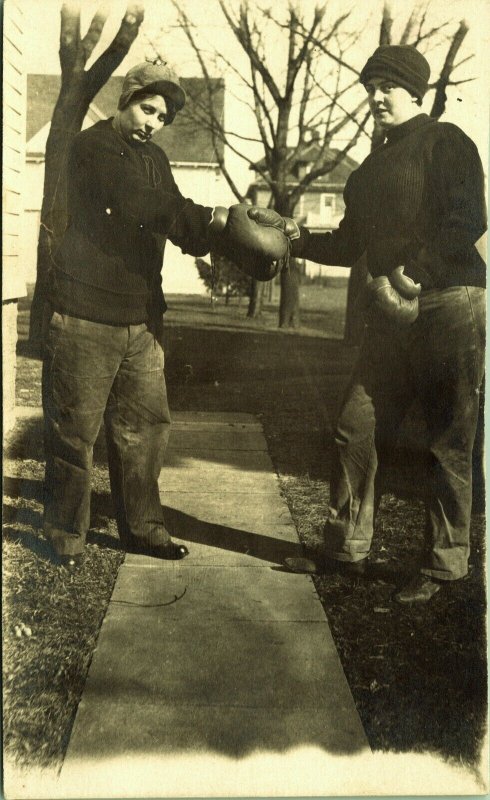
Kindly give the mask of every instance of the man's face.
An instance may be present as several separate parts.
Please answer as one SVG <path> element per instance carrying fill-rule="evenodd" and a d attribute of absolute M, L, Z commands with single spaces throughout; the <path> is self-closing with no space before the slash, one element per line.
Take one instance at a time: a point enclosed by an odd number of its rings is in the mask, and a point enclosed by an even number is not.
<path fill-rule="evenodd" d="M 143 143 L 149 141 L 153 135 L 163 127 L 165 123 L 167 112 L 167 106 L 165 98 L 160 95 L 151 95 L 136 100 L 129 103 L 123 110 L 119 112 L 119 120 L 122 134 L 129 141 Z"/>
<path fill-rule="evenodd" d="M 365 87 L 368 94 L 368 100 L 371 112 L 378 125 L 384 129 L 389 129 L 401 124 L 415 115 L 419 110 L 416 100 L 406 89 L 387 79 L 372 77 Z"/>

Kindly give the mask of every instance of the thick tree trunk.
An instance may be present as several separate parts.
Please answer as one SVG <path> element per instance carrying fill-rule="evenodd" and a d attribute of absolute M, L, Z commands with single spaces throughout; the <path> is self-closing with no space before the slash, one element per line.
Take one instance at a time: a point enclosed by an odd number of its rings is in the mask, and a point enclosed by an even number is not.
<path fill-rule="evenodd" d="M 300 323 L 300 304 L 299 289 L 301 281 L 301 274 L 300 263 L 296 258 L 291 258 L 288 269 L 282 271 L 280 277 L 281 292 L 280 296 L 279 319 L 279 327 L 297 328 Z"/>
<path fill-rule="evenodd" d="M 40 347 L 42 342 L 42 323 L 50 277 L 56 251 L 67 224 L 66 193 L 66 162 L 68 150 L 72 140 L 81 127 L 85 113 L 84 90 L 82 84 L 71 88 L 66 97 L 60 97 L 55 110 L 46 146 L 44 188 L 37 256 L 37 270 L 36 283 L 30 315 L 30 325 L 29 336 L 31 344 L 36 347 Z"/>

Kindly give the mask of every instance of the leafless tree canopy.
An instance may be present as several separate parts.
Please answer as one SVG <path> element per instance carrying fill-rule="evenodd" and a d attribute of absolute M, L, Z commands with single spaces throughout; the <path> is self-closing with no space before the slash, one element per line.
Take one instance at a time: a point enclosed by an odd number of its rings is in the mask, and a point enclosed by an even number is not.
<path fill-rule="evenodd" d="M 283 215 L 294 215 L 299 199 L 313 182 L 331 172 L 355 146 L 363 135 L 372 136 L 374 145 L 380 142 L 379 132 L 370 128 L 366 98 L 359 97 L 358 82 L 360 68 L 359 48 L 364 32 L 354 23 L 349 10 L 332 17 L 327 2 L 312 8 L 293 2 L 280 4 L 243 1 L 238 6 L 228 0 L 218 0 L 223 19 L 237 47 L 237 59 L 227 56 L 223 48 L 203 47 L 198 28 L 184 0 L 171 0 L 191 51 L 198 60 L 206 88 L 201 96 L 194 97 L 186 112 L 211 132 L 217 162 L 237 199 L 243 202 L 244 196 L 223 157 L 223 144 L 257 171 L 270 190 L 270 205 Z M 394 21 L 389 1 L 375 11 L 366 8 L 370 26 L 377 26 L 379 44 L 401 43 L 416 46 L 423 50 L 436 47 L 447 51 L 440 74 L 431 87 L 435 92 L 432 115 L 438 117 L 444 112 L 447 87 L 454 84 L 453 72 L 471 56 L 457 63 L 457 55 L 468 29 L 465 22 L 433 22 L 429 0 L 407 7 L 406 19 Z M 240 88 L 240 99 L 255 121 L 256 136 L 245 135 L 236 120 L 224 120 L 215 115 L 212 78 L 217 75 L 223 75 Z M 298 318 L 298 277 L 292 268 L 282 279 L 282 293 L 292 298 L 280 324 L 288 325 Z M 314 139 L 316 146 L 313 160 L 297 180 L 291 181 L 291 172 L 305 146 Z M 249 155 L 251 143 L 259 144 L 262 157 L 253 161 Z M 343 144 L 332 148 L 334 140 Z M 158 42 L 153 42 L 154 49 L 158 52 Z"/>

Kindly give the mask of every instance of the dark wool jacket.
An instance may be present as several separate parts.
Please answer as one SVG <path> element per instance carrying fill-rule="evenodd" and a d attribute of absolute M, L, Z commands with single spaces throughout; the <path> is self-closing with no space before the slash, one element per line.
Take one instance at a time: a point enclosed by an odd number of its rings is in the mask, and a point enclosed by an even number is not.
<path fill-rule="evenodd" d="M 302 227 L 300 239 L 293 242 L 293 255 L 324 264 L 351 266 L 366 252 L 368 268 L 372 276 L 387 275 L 397 266 L 405 265 L 405 273 L 426 288 L 441 288 L 458 285 L 485 286 L 485 265 L 474 245 L 486 229 L 486 212 L 482 166 L 475 144 L 455 125 L 436 121 L 423 113 L 387 132 L 387 141 L 370 154 L 356 171 L 350 175 L 345 187 L 344 196 L 346 206 L 345 215 L 337 230 L 324 234 L 315 234 Z"/>
<path fill-rule="evenodd" d="M 196 204 L 182 196 L 173 178 L 168 158 L 160 147 L 150 142 L 132 145 L 123 140 L 113 127 L 110 119 L 98 123 L 75 136 L 69 155 L 67 181 L 67 202 L 69 221 L 60 247 L 55 255 L 50 299 L 55 310 L 92 321 L 121 325 L 142 323 L 154 319 L 166 309 L 161 286 L 161 271 L 166 238 L 185 252 L 200 257 L 209 251 L 207 229 L 213 209 Z"/>

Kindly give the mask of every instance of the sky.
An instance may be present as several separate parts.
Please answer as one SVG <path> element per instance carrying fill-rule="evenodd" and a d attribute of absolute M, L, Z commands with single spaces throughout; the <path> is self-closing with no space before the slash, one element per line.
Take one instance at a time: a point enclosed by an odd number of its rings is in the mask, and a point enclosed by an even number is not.
<path fill-rule="evenodd" d="M 461 56 L 473 54 L 473 58 L 460 68 L 457 77 L 474 79 L 450 90 L 444 119 L 459 125 L 476 142 L 486 166 L 488 159 L 488 143 L 490 124 L 490 81 L 488 59 L 490 40 L 490 3 L 486 0 L 432 0 L 430 13 L 435 25 L 450 20 L 466 19 L 470 28 L 461 51 Z M 171 0 L 145 0 L 145 21 L 135 42 L 116 74 L 123 74 L 134 64 L 142 60 L 152 52 L 149 42 L 157 41 L 165 59 L 174 65 L 182 76 L 199 75 L 199 68 L 186 49 L 182 35 L 175 24 L 175 13 Z M 59 73 L 59 19 L 61 0 L 21 0 L 26 20 L 27 72 Z M 195 32 L 203 46 L 219 43 L 220 50 L 236 65 L 240 65 L 240 50 L 231 34 L 223 26 L 217 0 L 180 0 L 195 22 Z M 348 7 L 351 11 L 351 27 L 363 32 L 355 53 L 360 66 L 377 45 L 381 0 L 333 0 L 328 0 L 329 14 L 342 13 Z M 126 6 L 126 0 L 109 0 L 111 10 L 99 47 L 94 53 L 95 58 L 115 35 Z M 410 4 L 407 0 L 391 0 L 395 28 L 403 24 Z M 99 0 L 82 0 L 82 28 L 87 25 L 94 11 L 100 4 Z M 243 109 L 232 105 L 234 117 L 240 120 L 240 129 L 247 130 Z M 314 0 L 300 0 L 301 13 L 309 13 L 314 7 Z M 365 141 L 353 154 L 360 160 L 367 154 L 369 144 Z M 275 0 L 271 4 L 275 11 L 287 5 L 287 0 Z M 436 52 L 427 52 L 428 59 L 437 63 L 441 55 Z M 234 81 L 231 72 L 226 81 L 232 89 Z M 239 0 L 231 0 L 231 7 L 237 9 Z M 263 4 L 266 0 L 253 0 Z"/>

